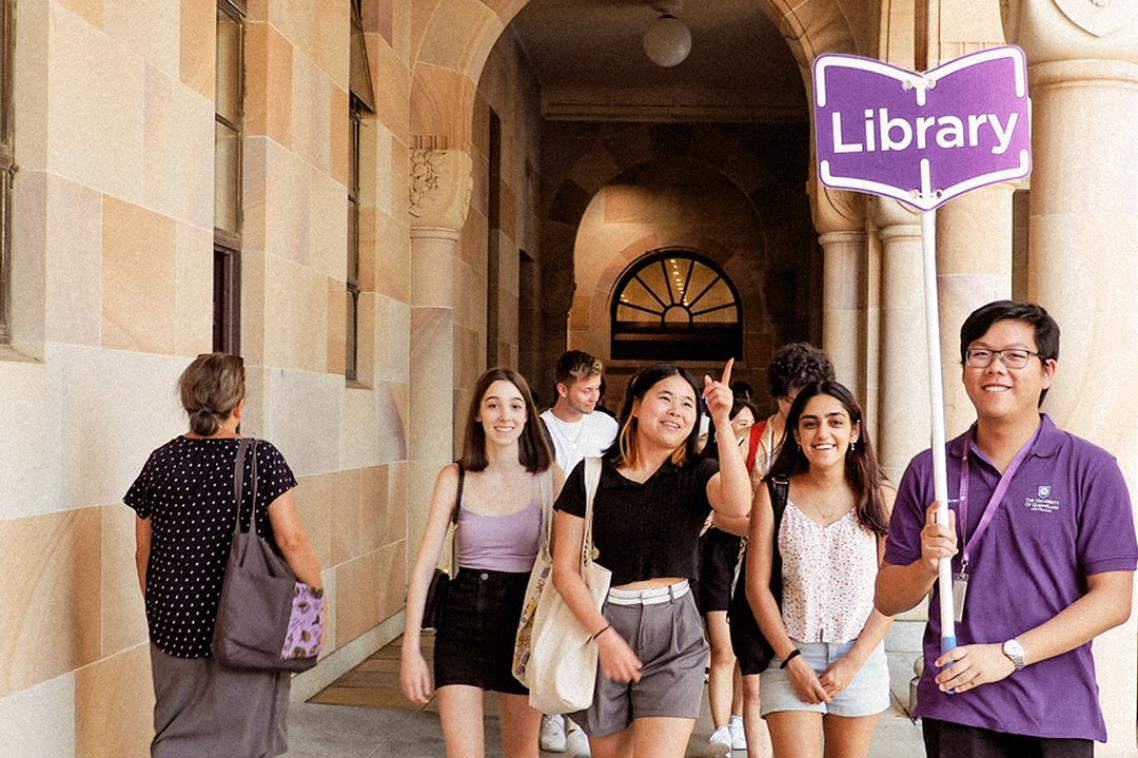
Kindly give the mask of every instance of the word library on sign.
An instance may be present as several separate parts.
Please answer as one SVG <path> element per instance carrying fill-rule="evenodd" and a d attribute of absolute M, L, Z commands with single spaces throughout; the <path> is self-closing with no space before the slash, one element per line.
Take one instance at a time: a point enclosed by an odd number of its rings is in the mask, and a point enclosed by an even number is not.
<path fill-rule="evenodd" d="M 860 131 L 856 125 L 843 123 L 843 113 L 836 111 L 831 114 L 831 128 L 833 151 L 840 154 L 845 153 L 904 151 L 914 147 L 919 150 L 925 150 L 933 143 L 941 149 L 970 148 L 990 145 L 990 153 L 1001 156 L 1009 149 L 1019 120 L 1019 113 L 1011 112 L 1003 121 L 997 113 L 968 114 L 963 116 L 950 115 L 906 117 L 890 115 L 888 107 L 863 110 L 863 127 Z"/>

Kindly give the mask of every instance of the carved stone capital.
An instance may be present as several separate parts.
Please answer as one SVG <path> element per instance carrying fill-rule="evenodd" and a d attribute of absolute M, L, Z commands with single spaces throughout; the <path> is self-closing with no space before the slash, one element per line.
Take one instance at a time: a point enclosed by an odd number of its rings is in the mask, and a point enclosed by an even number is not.
<path fill-rule="evenodd" d="M 456 233 L 463 227 L 469 208 L 473 186 L 472 165 L 471 157 L 464 152 L 452 149 L 411 149 L 409 195 L 412 236 L 416 236 L 416 230 L 452 230 Z"/>
<path fill-rule="evenodd" d="M 908 205 L 892 199 L 878 196 L 870 196 L 867 202 L 867 206 L 870 217 L 883 237 L 889 236 L 886 231 L 899 227 L 916 227 L 916 233 L 920 235 L 920 211 Z M 911 233 L 906 231 L 899 234 L 904 235 Z"/>
<path fill-rule="evenodd" d="M 833 232 L 864 232 L 866 213 L 866 194 L 829 189 L 820 183 L 815 182 L 811 205 L 814 226 L 817 232 L 821 235 Z"/>
<path fill-rule="evenodd" d="M 1001 13 L 1007 42 L 1017 44 L 1024 49 L 1032 66 L 1042 63 L 1075 60 L 1114 60 L 1138 63 L 1138 3 L 1131 0 L 1001 0 Z"/>

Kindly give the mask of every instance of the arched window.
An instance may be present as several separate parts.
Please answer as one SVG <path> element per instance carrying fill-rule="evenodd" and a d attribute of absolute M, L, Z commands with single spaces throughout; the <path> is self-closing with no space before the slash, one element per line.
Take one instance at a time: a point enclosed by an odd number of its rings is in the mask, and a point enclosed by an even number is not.
<path fill-rule="evenodd" d="M 721 360 L 741 356 L 742 318 L 740 300 L 735 286 L 716 263 L 689 250 L 667 249 L 652 252 L 637 260 L 619 279 L 611 305 L 611 354 L 614 359 L 667 360 Z"/>

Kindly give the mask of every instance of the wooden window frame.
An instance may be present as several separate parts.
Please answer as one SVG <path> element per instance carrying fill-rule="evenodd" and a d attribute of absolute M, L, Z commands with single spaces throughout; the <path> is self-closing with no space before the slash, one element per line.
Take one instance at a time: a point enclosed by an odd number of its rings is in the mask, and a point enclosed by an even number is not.
<path fill-rule="evenodd" d="M 245 4 L 243 0 L 217 0 L 217 10 L 230 18 L 239 28 L 237 46 L 238 80 L 235 84 L 237 95 L 237 120 L 233 121 L 219 113 L 215 104 L 215 124 L 221 124 L 236 134 L 236 232 L 218 227 L 215 218 L 214 239 L 214 280 L 213 351 L 240 355 L 240 321 L 241 264 L 243 217 L 243 135 L 245 80 Z M 222 72 L 218 71 L 217 76 L 219 86 Z M 217 181 L 215 177 L 215 193 L 217 190 Z"/>
<path fill-rule="evenodd" d="M 353 74 L 349 83 L 349 172 L 347 192 L 347 210 L 348 240 L 346 280 L 345 366 L 344 373 L 346 382 L 354 384 L 359 381 L 359 300 L 361 292 L 360 283 L 360 201 L 359 196 L 361 157 L 360 141 L 362 125 L 361 113 L 374 113 L 374 97 L 362 21 L 362 1 L 352 0 L 351 9 L 350 54 L 354 54 L 358 37 L 360 54 L 364 57 L 362 61 L 354 61 L 362 64 L 363 81 L 356 82 Z M 357 67 L 350 62 L 350 69 L 353 73 Z"/>
<path fill-rule="evenodd" d="M 14 21 L 13 0 L 0 0 L 0 101 L 0 344 L 10 344 L 12 339 L 11 320 L 11 277 L 12 255 L 11 216 L 15 174 L 18 169 L 15 159 L 13 132 L 13 71 Z"/>
<path fill-rule="evenodd" d="M 610 354 L 613 359 L 626 360 L 676 361 L 681 360 L 725 360 L 732 357 L 741 357 L 743 316 L 742 300 L 735 285 L 719 265 L 698 251 L 687 248 L 662 248 L 645 254 L 632 263 L 620 276 L 614 289 L 610 305 Z M 640 272 L 657 265 L 664 266 L 666 260 L 674 258 L 691 261 L 684 287 L 685 292 L 696 263 L 707 268 L 717 276 L 699 292 L 691 303 L 677 302 L 669 289 L 667 302 L 639 277 Z M 641 310 L 647 309 L 621 302 L 621 293 L 636 280 L 660 303 L 660 324 L 622 321 L 617 318 L 618 309 L 623 305 Z M 720 280 L 727 286 L 734 302 L 699 311 L 696 303 Z M 695 323 L 699 315 L 728 308 L 735 308 L 735 321 Z M 664 314 L 672 308 L 680 308 L 690 314 L 688 327 L 667 323 Z"/>
<path fill-rule="evenodd" d="M 358 336 L 360 283 L 359 279 L 360 261 L 359 228 L 360 216 L 359 193 L 360 143 L 360 111 L 362 103 L 352 95 L 349 110 L 349 170 L 348 193 L 348 254 L 346 279 L 347 309 L 345 332 L 345 379 L 354 382 L 358 380 Z"/>

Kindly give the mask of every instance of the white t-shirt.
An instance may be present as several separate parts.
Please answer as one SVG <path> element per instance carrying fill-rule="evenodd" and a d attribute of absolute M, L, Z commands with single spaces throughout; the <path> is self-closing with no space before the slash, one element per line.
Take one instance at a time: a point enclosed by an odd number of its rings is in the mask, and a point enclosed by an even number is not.
<path fill-rule="evenodd" d="M 567 422 L 559 419 L 550 408 L 542 413 L 541 417 L 549 430 L 554 446 L 555 460 L 567 476 L 583 458 L 599 456 L 611 445 L 618 432 L 618 424 L 612 417 L 602 411 L 595 411 L 582 417 L 578 422 Z"/>

